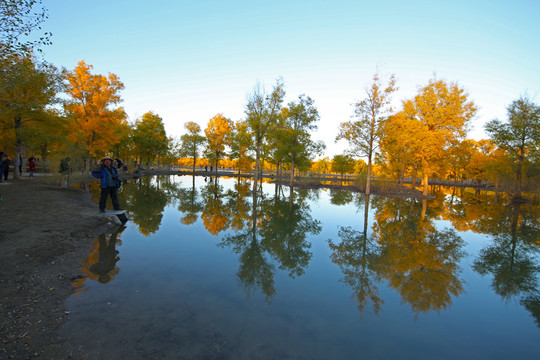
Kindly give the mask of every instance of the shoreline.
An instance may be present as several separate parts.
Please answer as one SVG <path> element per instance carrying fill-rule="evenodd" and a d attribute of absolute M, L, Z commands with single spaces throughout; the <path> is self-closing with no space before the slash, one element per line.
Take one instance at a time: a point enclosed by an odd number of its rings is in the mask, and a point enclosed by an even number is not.
<path fill-rule="evenodd" d="M 99 235 L 116 224 L 113 218 L 99 214 L 97 205 L 90 199 L 90 194 L 82 190 L 71 188 L 65 189 L 53 184 L 56 179 L 38 175 L 35 179 L 24 178 L 0 184 L 0 193 L 4 199 L 0 201 L 0 321 L 2 325 L 0 332 L 0 358 L 7 359 L 48 358 L 70 358 L 70 353 L 58 332 L 69 316 L 65 303 L 67 298 L 76 292 L 71 282 L 83 276 L 80 266 L 83 259 L 88 255 L 93 240 Z"/>
<path fill-rule="evenodd" d="M 238 173 L 238 171 L 222 170 L 216 171 L 194 170 L 179 169 L 181 170 L 141 170 L 133 172 L 125 173 L 124 177 L 133 178 L 145 176 L 160 175 L 198 176 L 211 177 L 227 177 L 236 178 L 240 177 L 244 178 L 253 179 L 253 173 Z M 330 184 L 329 182 L 336 182 L 354 183 L 354 179 L 341 179 L 333 177 L 308 177 L 296 176 L 293 187 L 300 189 L 317 189 L 344 190 L 359 193 L 365 193 L 365 188 L 361 185 L 356 185 Z M 421 191 L 410 187 L 396 184 L 392 185 L 386 189 L 379 189 L 379 185 L 375 180 L 371 185 L 371 195 L 375 195 L 391 197 L 400 197 L 420 199 L 429 199 L 434 197 L 431 195 L 424 196 Z M 288 187 L 290 185 L 288 178 L 284 177 L 278 180 L 274 174 L 262 174 L 260 178 L 269 180 L 270 183 Z"/>

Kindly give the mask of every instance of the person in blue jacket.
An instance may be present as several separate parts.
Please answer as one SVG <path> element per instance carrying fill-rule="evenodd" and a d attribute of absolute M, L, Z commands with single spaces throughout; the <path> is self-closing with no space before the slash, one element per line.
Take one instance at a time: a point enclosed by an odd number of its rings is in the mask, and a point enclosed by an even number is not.
<path fill-rule="evenodd" d="M 101 193 L 99 203 L 99 207 L 100 213 L 104 213 L 108 196 L 110 195 L 113 205 L 114 210 L 122 210 L 120 207 L 117 195 L 118 188 L 120 187 L 120 180 L 118 176 L 118 171 L 113 165 L 113 159 L 107 156 L 101 160 L 102 164 L 92 172 L 93 176 L 101 180 L 100 185 L 101 189 Z"/>

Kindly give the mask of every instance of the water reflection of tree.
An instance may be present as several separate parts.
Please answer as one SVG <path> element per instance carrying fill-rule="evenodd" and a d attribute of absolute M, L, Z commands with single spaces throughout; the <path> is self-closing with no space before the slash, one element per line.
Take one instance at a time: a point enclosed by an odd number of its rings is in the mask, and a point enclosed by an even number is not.
<path fill-rule="evenodd" d="M 348 204 L 353 201 L 354 197 L 354 193 L 350 191 L 346 190 L 335 189 L 331 189 L 330 192 L 330 200 L 331 204 L 336 205 L 344 205 Z"/>
<path fill-rule="evenodd" d="M 377 271 L 378 260 L 380 256 L 378 246 L 374 243 L 372 239 L 368 239 L 365 232 L 361 232 L 349 227 L 340 227 L 338 234 L 341 241 L 338 245 L 330 240 L 329 245 L 332 252 L 331 258 L 334 263 L 340 266 L 344 274 L 344 283 L 351 287 L 358 302 L 358 309 L 362 315 L 368 302 L 371 301 L 374 313 L 377 314 L 381 309 L 384 302 L 379 296 L 378 283 L 381 281 Z"/>
<path fill-rule="evenodd" d="M 408 199 L 376 197 L 373 202 L 376 212 L 371 239 L 367 237 L 367 213 L 370 201 L 364 197 L 364 232 L 360 233 L 349 228 L 341 228 L 339 234 L 341 244 L 329 243 L 333 252 L 332 260 L 340 266 L 345 275 L 344 281 L 352 287 L 359 302 L 359 310 L 363 310 L 367 301 L 371 300 L 375 312 L 379 311 L 383 301 L 378 295 L 377 283 L 384 280 L 401 295 L 402 301 L 409 303 L 415 312 L 439 311 L 450 306 L 453 298 L 464 292 L 459 276 L 460 270 L 458 263 L 465 253 L 461 250 L 465 242 L 451 229 L 437 230 L 429 219 L 430 211 L 425 205 Z"/>
<path fill-rule="evenodd" d="M 237 276 L 249 293 L 260 287 L 269 302 L 276 291 L 274 285 L 275 266 L 272 262 L 276 262 L 281 270 L 288 271 L 289 276 L 293 277 L 302 275 L 312 256 L 310 250 L 311 244 L 305 240 L 308 234 L 318 234 L 321 230 L 320 223 L 312 218 L 308 207 L 305 202 L 292 203 L 281 198 L 278 191 L 274 197 L 267 199 L 263 198 L 257 193 L 252 193 L 251 215 L 242 230 L 226 237 L 218 246 L 229 247 L 235 252 L 240 254 L 240 266 Z"/>
<path fill-rule="evenodd" d="M 306 239 L 306 234 L 319 234 L 322 228 L 319 222 L 315 220 L 311 217 L 309 208 L 305 202 L 299 200 L 294 203 L 283 200 L 278 196 L 263 202 L 261 217 L 261 242 L 264 247 L 280 265 L 280 269 L 289 272 L 289 276 L 293 277 L 302 275 L 313 254 L 309 250 L 311 245 Z"/>
<path fill-rule="evenodd" d="M 504 206 L 502 202 L 497 202 L 495 198 L 480 198 L 477 193 L 460 189 L 457 194 L 453 191 L 445 196 L 445 211 L 442 217 L 443 219 L 451 221 L 454 228 L 459 231 L 471 231 L 479 233 L 490 233 L 504 231 L 505 226 L 501 220 L 501 216 L 504 212 Z"/>
<path fill-rule="evenodd" d="M 200 196 L 198 191 L 195 185 L 195 176 L 192 177 L 192 184 L 191 188 L 181 188 L 176 190 L 175 195 L 178 206 L 178 210 L 184 214 L 180 219 L 181 223 L 185 225 L 190 225 L 196 222 L 198 218 L 198 214 L 203 210 L 203 204 L 200 200 Z"/>
<path fill-rule="evenodd" d="M 231 215 L 230 226 L 233 230 L 238 231 L 242 230 L 250 220 L 250 214 L 249 216 L 250 207 L 248 199 L 250 192 L 250 184 L 243 179 L 239 178 L 234 187 L 234 190 L 229 190 L 226 195 L 227 200 L 226 206 L 230 209 Z"/>
<path fill-rule="evenodd" d="M 514 297 L 521 298 L 520 302 L 533 315 L 540 327 L 540 290 L 538 286 L 538 277 L 540 273 L 539 250 L 540 227 L 534 207 L 521 205 L 516 203 L 502 209 L 501 215 L 497 217 L 501 226 L 494 228 L 491 233 L 493 239 L 492 243 L 480 251 L 478 258 L 473 262 L 473 269 L 482 275 L 493 274 L 492 287 L 497 294 L 507 301 Z"/>
<path fill-rule="evenodd" d="M 143 177 L 130 182 L 130 191 L 126 191 L 126 200 L 125 207 L 130 213 L 130 220 L 139 226 L 140 232 L 146 236 L 156 232 L 159 228 L 162 218 L 164 209 L 168 202 L 167 190 L 169 189 L 169 181 L 161 177 Z"/>
<path fill-rule="evenodd" d="M 204 205 L 201 217 L 207 231 L 213 235 L 216 235 L 225 230 L 230 226 L 229 222 L 231 215 L 231 211 L 228 207 L 224 206 L 223 199 L 225 195 L 223 186 L 219 185 L 217 176 L 215 179 L 210 179 L 209 183 L 202 188 L 202 196 Z"/>
<path fill-rule="evenodd" d="M 228 236 L 218 245 L 222 247 L 229 247 L 236 253 L 240 254 L 240 267 L 237 276 L 244 287 L 250 293 L 259 287 L 265 295 L 268 302 L 275 295 L 274 276 L 275 269 L 273 264 L 271 264 L 265 253 L 265 251 L 261 246 L 259 239 L 259 228 L 258 197 L 258 193 L 252 193 L 251 219 L 243 231 Z"/>

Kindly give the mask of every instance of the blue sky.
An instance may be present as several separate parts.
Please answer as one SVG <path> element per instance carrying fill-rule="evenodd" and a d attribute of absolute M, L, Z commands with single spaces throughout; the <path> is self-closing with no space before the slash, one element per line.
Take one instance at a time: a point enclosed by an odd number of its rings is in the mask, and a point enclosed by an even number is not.
<path fill-rule="evenodd" d="M 44 29 L 53 33 L 53 45 L 44 48 L 45 60 L 71 71 L 81 59 L 94 66 L 94 73 L 116 73 L 125 84 L 122 104 L 132 122 L 149 110 L 162 116 L 168 134 L 177 137 L 184 133 L 183 123 L 194 120 L 204 129 L 209 119 L 220 112 L 234 121 L 242 119 L 247 95 L 259 80 L 269 91 L 278 76 L 283 76 L 288 102 L 303 93 L 313 98 L 321 116 L 314 138 L 326 141 L 329 157 L 342 152 L 347 147 L 344 142 L 334 143 L 340 122 L 347 121 L 352 113 L 352 103 L 364 97 L 366 88 L 377 68 L 382 75 L 396 74 L 400 89 L 394 96 L 395 107 L 399 107 L 401 100 L 411 97 L 434 76 L 459 83 L 481 109 L 472 124 L 469 138 L 484 139 L 483 124 L 490 119 L 506 117 L 505 108 L 510 102 L 526 92 L 539 104 L 540 100 L 540 21 L 540 1 L 338 1 L 197 1 L 43 0 L 50 13 Z"/>

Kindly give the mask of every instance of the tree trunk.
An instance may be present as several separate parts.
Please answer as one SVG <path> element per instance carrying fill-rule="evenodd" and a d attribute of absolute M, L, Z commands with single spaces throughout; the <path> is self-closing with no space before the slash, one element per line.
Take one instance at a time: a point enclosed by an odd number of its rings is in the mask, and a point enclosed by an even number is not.
<path fill-rule="evenodd" d="M 294 181 L 294 173 L 295 161 L 294 156 L 292 156 L 291 161 L 291 171 L 290 180 L 290 184 L 291 192 L 293 187 Z"/>
<path fill-rule="evenodd" d="M 21 151 L 21 147 L 22 141 L 20 137 L 19 130 L 21 126 L 22 122 L 20 117 L 16 117 L 14 122 L 15 124 L 15 128 L 14 126 L 16 140 L 15 155 L 15 160 L 14 162 L 16 166 L 14 170 L 14 179 L 19 179 L 18 168 L 18 164 L 20 160 Z M 0 174 L 1 177 L 4 174 Z"/>
<path fill-rule="evenodd" d="M 366 194 L 365 201 L 364 222 L 364 227 L 363 231 L 364 239 L 368 238 L 367 237 L 367 231 L 368 225 L 367 227 L 368 221 L 369 208 L 370 200 L 370 196 Z"/>
<path fill-rule="evenodd" d="M 260 180 L 260 188 L 262 189 L 263 176 L 264 170 L 264 158 L 261 158 L 261 164 L 260 177 L 259 182 Z"/>
<path fill-rule="evenodd" d="M 257 142 L 256 149 L 256 157 L 254 173 L 253 186 L 253 187 L 252 191 L 255 193 L 257 189 L 258 176 L 259 168 L 259 163 L 260 147 L 261 143 L 259 139 Z"/>
<path fill-rule="evenodd" d="M 279 168 L 280 164 L 278 160 L 277 162 L 276 167 L 276 173 L 275 184 L 275 188 L 276 194 L 278 190 L 279 174 Z"/>
<path fill-rule="evenodd" d="M 522 180 L 522 174 L 524 159 L 524 151 L 523 147 L 520 149 L 520 153 L 518 157 L 518 162 L 516 172 L 516 179 L 517 185 L 516 192 L 515 196 L 516 196 L 520 197 L 522 193 L 522 185 L 523 187 Z"/>
<path fill-rule="evenodd" d="M 426 196 L 428 195 L 429 190 L 429 186 L 427 166 L 427 163 L 423 158 L 422 162 L 422 166 L 423 184 L 423 195 Z"/>
<path fill-rule="evenodd" d="M 49 172 L 48 161 L 47 155 L 48 153 L 48 146 L 47 141 L 44 141 L 41 146 L 41 150 L 42 168 L 43 172 Z"/>
<path fill-rule="evenodd" d="M 372 155 L 371 150 L 368 156 L 367 176 L 366 183 L 366 189 L 365 193 L 366 195 L 370 195 L 370 191 L 371 175 L 371 169 Z"/>
<path fill-rule="evenodd" d="M 424 171 L 423 176 L 423 195 L 426 196 L 427 196 L 429 191 L 428 178 L 427 171 Z"/>
<path fill-rule="evenodd" d="M 91 158 L 89 152 L 87 152 L 85 158 L 85 174 L 89 174 L 90 172 L 90 166 Z"/>

